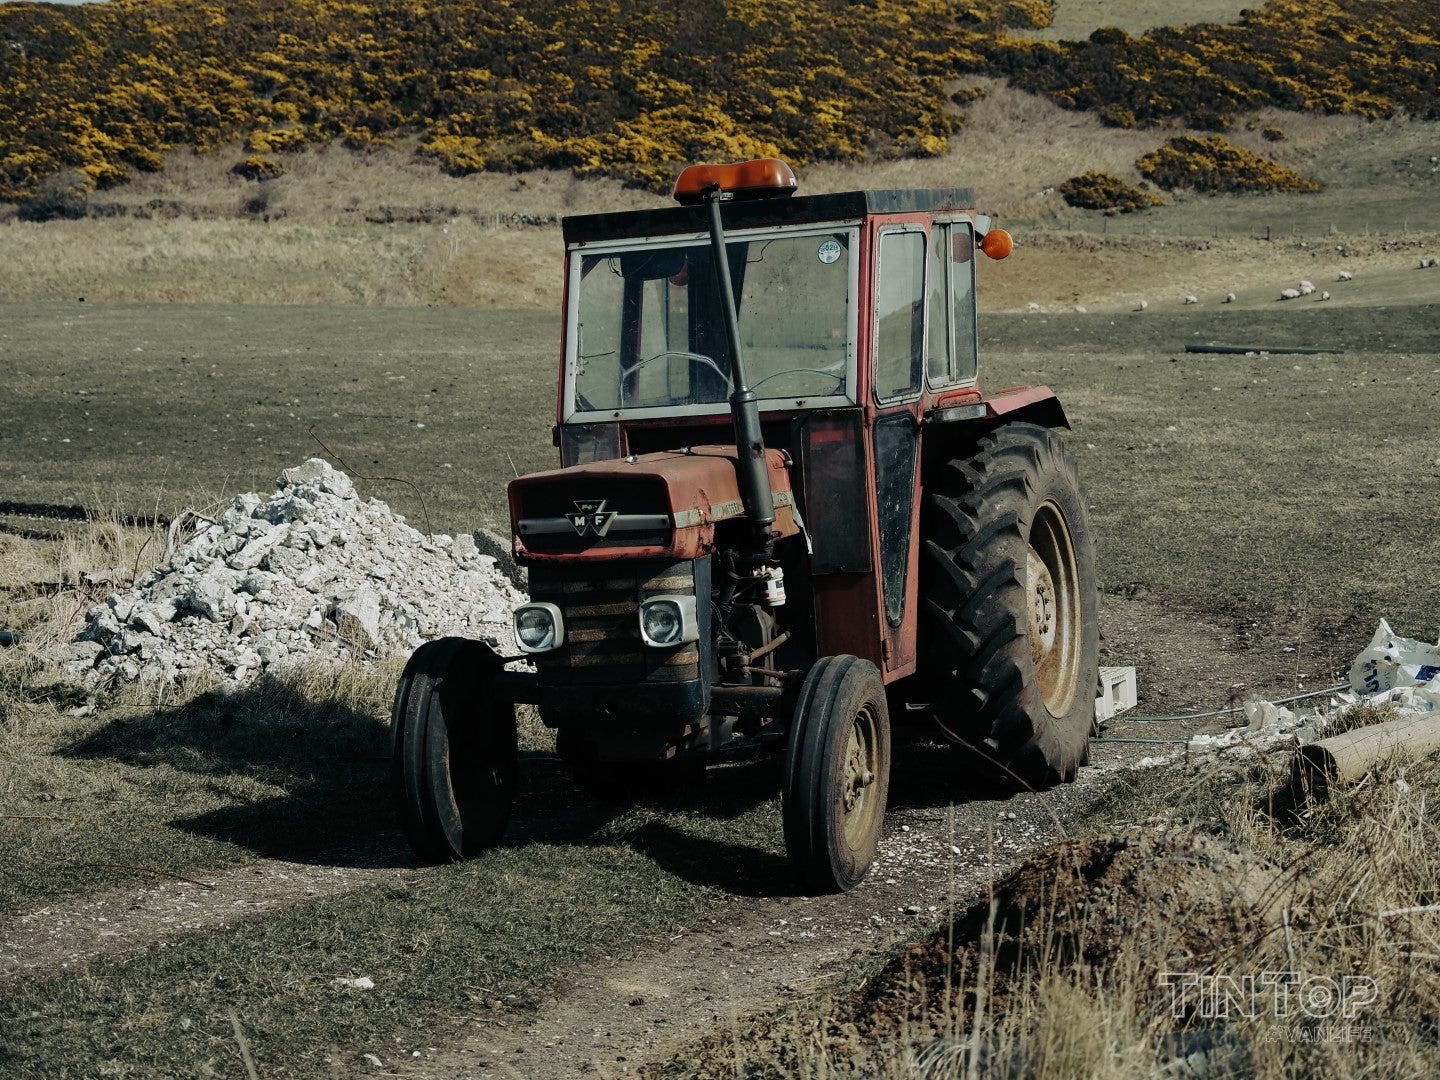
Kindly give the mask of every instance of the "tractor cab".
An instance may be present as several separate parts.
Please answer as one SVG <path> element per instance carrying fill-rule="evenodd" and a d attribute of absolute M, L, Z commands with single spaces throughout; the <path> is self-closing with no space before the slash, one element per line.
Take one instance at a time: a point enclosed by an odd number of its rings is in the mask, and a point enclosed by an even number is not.
<path fill-rule="evenodd" d="M 1066 424 L 1058 400 L 1043 386 L 984 396 L 978 387 L 976 260 L 1009 255 L 1011 238 L 976 211 L 965 188 L 796 195 L 796 176 L 782 161 L 764 160 L 684 169 L 671 208 L 566 218 L 563 337 L 555 434 L 562 467 L 513 481 L 509 491 L 515 558 L 529 567 L 531 602 L 515 611 L 516 651 L 530 670 L 504 670 L 507 657 L 475 642 L 456 646 L 465 661 L 422 646 L 397 697 L 397 731 L 424 696 L 422 725 L 457 742 L 456 727 L 429 706 L 433 679 L 465 680 L 490 732 L 515 702 L 535 702 L 581 785 L 603 795 L 698 771 L 736 738 L 761 739 L 786 751 L 785 842 L 804 884 L 823 891 L 856 885 L 875 853 L 889 781 L 890 706 L 903 701 L 1003 771 L 1035 784 L 1071 778 L 1083 758 L 1093 716 L 1097 655 L 1092 547 L 1075 468 L 1052 429 Z M 474 766 L 409 762 L 397 735 L 397 791 L 412 842 L 440 858 L 461 857 L 494 833 L 493 815 L 466 815 L 459 801 Z M 485 797 L 504 800 L 495 769 Z"/>

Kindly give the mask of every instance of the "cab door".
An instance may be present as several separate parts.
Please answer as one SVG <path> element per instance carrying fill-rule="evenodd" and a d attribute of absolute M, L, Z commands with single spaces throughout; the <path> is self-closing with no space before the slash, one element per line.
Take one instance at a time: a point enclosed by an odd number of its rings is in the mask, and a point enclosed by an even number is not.
<path fill-rule="evenodd" d="M 918 558 L 919 464 L 921 399 L 926 377 L 926 333 L 928 238 L 925 223 L 911 220 L 877 224 L 874 246 L 871 405 L 874 419 L 869 442 L 876 512 L 874 531 L 883 668 L 887 682 L 910 673 L 916 664 L 916 563 Z"/>

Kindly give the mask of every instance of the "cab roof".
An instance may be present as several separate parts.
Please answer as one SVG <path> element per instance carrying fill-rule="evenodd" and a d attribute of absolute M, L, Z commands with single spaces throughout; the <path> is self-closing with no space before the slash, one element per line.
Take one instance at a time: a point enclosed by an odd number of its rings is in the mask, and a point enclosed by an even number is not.
<path fill-rule="evenodd" d="M 876 214 L 973 212 L 974 198 L 969 188 L 939 189 L 888 189 L 727 201 L 722 204 L 722 216 L 726 230 L 778 225 L 803 224 L 856 219 Z M 709 229 L 709 207 L 703 204 L 565 217 L 561 223 L 566 245 L 679 233 L 703 232 Z"/>

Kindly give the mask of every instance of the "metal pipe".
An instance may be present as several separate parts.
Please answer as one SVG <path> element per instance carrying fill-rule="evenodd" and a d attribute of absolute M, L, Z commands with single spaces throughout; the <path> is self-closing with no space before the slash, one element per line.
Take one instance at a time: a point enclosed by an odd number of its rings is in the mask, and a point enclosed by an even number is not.
<path fill-rule="evenodd" d="M 1293 762 L 1293 777 L 1319 798 L 1324 798 L 1333 785 L 1355 783 L 1377 765 L 1388 760 L 1409 762 L 1422 758 L 1440 748 L 1440 715 L 1429 714 L 1410 717 L 1355 729 L 1302 747 Z"/>
<path fill-rule="evenodd" d="M 770 641 L 750 651 L 747 655 L 746 664 L 752 663 L 780 647 L 790 639 L 792 633 L 787 630 L 778 635 Z"/>
<path fill-rule="evenodd" d="M 713 184 L 703 195 L 709 207 L 712 254 L 729 347 L 733 388 L 729 400 L 735 431 L 737 454 L 737 479 L 742 502 L 764 559 L 769 560 L 773 545 L 772 527 L 776 517 L 760 425 L 757 395 L 748 386 L 745 375 L 741 342 L 720 207 L 724 195 L 718 184 Z"/>

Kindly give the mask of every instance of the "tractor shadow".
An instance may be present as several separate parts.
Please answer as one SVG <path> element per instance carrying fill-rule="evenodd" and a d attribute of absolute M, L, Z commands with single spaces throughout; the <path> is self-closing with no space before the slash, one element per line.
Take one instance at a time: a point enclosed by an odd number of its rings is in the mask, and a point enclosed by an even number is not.
<path fill-rule="evenodd" d="M 545 843 L 584 846 L 623 845 L 648 857 L 662 869 L 692 883 L 743 896 L 766 896 L 795 891 L 793 872 L 784 858 L 779 813 L 781 759 L 770 755 L 755 755 L 713 765 L 702 777 L 671 788 L 635 793 L 633 798 L 606 800 L 579 789 L 565 764 L 553 756 L 538 755 L 522 766 L 522 778 L 507 844 Z"/>
<path fill-rule="evenodd" d="M 155 708 L 121 715 L 57 751 L 62 757 L 121 765 L 118 782 L 146 789 L 145 802 L 162 806 L 172 817 L 157 816 L 152 827 L 174 829 L 241 847 L 264 857 L 317 865 L 398 866 L 414 864 L 403 844 L 389 845 L 374 836 L 394 829 L 394 815 L 388 797 L 389 726 L 372 715 L 336 702 L 318 701 L 276 679 L 264 678 L 240 690 L 204 693 L 176 708 Z"/>
<path fill-rule="evenodd" d="M 625 845 L 647 856 L 667 871 L 690 882 L 748 898 L 795 894 L 801 888 L 785 856 L 779 795 L 784 771 L 784 752 L 752 750 L 712 765 L 701 780 L 668 790 L 653 791 L 625 800 L 607 801 L 579 789 L 566 765 L 554 755 L 535 755 L 522 768 L 522 780 L 506 844 Z M 931 725 L 917 722 L 894 727 L 889 802 L 890 809 L 942 809 L 954 805 L 1006 802 L 1027 793 L 1018 783 L 984 760 L 940 740 Z"/>
<path fill-rule="evenodd" d="M 203 694 L 176 708 L 151 708 L 118 715 L 59 749 L 61 757 L 119 766 L 117 782 L 146 789 L 145 802 L 163 804 L 164 810 L 140 828 L 172 829 L 242 848 L 262 857 L 311 865 L 381 868 L 418 865 L 401 833 L 390 789 L 390 727 L 383 719 L 334 701 L 320 701 L 275 679 L 263 678 L 245 688 Z M 741 893 L 765 894 L 792 887 L 779 848 L 778 799 L 780 768 L 774 759 L 759 758 L 720 765 L 696 782 L 620 804 L 598 800 L 577 788 L 568 769 L 553 753 L 534 750 L 520 753 L 520 784 L 506 842 L 509 847 L 535 843 L 582 846 L 627 845 L 687 880 Z M 773 804 L 774 829 L 768 829 L 766 802 Z M 728 822 L 748 822 L 732 837 Z"/>
<path fill-rule="evenodd" d="M 131 782 L 161 793 L 174 816 L 154 822 L 157 828 L 171 828 L 246 849 L 260 856 L 306 864 L 357 867 L 415 866 L 416 860 L 400 834 L 389 782 L 390 731 L 386 721 L 337 702 L 318 702 L 279 681 L 264 678 L 243 689 L 202 694 L 182 706 L 119 716 L 59 750 L 64 757 L 117 763 Z M 702 776 L 667 790 L 624 792 L 626 801 L 605 801 L 578 788 L 567 766 L 551 752 L 521 751 L 519 790 L 506 841 L 507 847 L 536 843 L 583 846 L 626 845 L 682 879 L 742 896 L 789 894 L 798 888 L 784 853 L 779 797 L 785 755 L 754 749 L 723 758 Z M 935 740 L 926 726 L 899 724 L 895 731 L 889 805 L 895 809 L 1010 798 L 1016 791 L 1003 777 Z"/>
<path fill-rule="evenodd" d="M 892 758 L 888 805 L 892 809 L 935 809 L 974 803 L 1002 803 L 1027 793 L 1027 789 L 995 765 L 974 753 L 943 740 L 933 724 L 919 719 L 892 727 Z"/>

